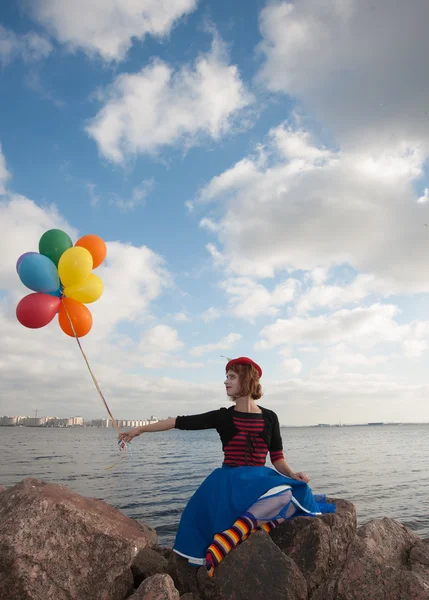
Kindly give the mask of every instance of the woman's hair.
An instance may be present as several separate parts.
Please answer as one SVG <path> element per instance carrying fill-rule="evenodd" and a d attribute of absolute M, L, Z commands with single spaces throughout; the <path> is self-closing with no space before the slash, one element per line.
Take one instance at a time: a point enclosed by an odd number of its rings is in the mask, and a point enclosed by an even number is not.
<path fill-rule="evenodd" d="M 245 364 L 232 364 L 229 369 L 238 375 L 240 384 L 240 396 L 250 396 L 252 399 L 257 400 L 261 398 L 263 394 L 261 386 L 259 382 L 259 373 L 254 366 Z"/>

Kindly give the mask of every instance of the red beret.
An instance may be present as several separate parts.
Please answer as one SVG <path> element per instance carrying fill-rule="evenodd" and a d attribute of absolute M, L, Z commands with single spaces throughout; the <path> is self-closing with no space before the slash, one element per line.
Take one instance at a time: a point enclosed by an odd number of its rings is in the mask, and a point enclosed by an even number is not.
<path fill-rule="evenodd" d="M 226 372 L 232 365 L 239 364 L 246 365 L 250 365 L 254 367 L 258 372 L 259 373 L 259 377 L 262 377 L 262 370 L 260 366 L 251 359 L 247 357 L 241 357 L 233 359 L 232 359 L 227 363 L 226 368 Z"/>

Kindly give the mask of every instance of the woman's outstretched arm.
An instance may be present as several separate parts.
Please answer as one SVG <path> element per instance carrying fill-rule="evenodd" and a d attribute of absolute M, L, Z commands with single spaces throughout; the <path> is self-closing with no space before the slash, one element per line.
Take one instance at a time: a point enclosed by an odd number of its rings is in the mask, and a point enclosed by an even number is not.
<path fill-rule="evenodd" d="M 171 418 L 163 420 L 151 424 L 138 427 L 129 431 L 120 433 L 119 435 L 119 439 L 124 441 L 129 442 L 136 437 L 146 432 L 156 432 L 169 430 L 175 428 L 176 418 Z"/>

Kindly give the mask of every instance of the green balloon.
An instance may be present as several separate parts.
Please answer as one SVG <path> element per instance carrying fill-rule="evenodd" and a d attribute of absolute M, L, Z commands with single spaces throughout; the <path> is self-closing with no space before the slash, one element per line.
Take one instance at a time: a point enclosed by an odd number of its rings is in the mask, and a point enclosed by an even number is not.
<path fill-rule="evenodd" d="M 51 229 L 43 234 L 39 242 L 39 253 L 51 259 L 57 267 L 61 256 L 65 251 L 73 246 L 72 240 L 64 231 L 57 229 Z"/>

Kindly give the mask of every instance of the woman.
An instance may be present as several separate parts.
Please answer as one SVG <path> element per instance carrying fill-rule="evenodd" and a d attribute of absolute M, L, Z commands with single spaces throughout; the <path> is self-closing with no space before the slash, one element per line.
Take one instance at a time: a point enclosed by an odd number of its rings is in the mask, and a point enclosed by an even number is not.
<path fill-rule="evenodd" d="M 236 405 L 228 409 L 224 408 L 199 415 L 185 416 L 165 420 L 120 434 L 120 439 L 127 442 L 144 432 L 163 431 L 175 428 L 186 430 L 216 429 L 221 438 L 224 454 L 223 465 L 208 476 L 189 501 L 183 513 L 175 541 L 174 551 L 194 565 L 206 564 L 209 575 L 213 575 L 214 569 L 229 552 L 257 529 L 271 530 L 286 519 L 301 515 L 313 516 L 335 511 L 335 506 L 325 502 L 325 496 L 314 497 L 308 485 L 309 477 L 304 473 L 294 472 L 284 458 L 278 417 L 274 412 L 257 405 L 255 401 L 263 397 L 260 382 L 263 369 L 248 357 L 239 357 L 228 362 L 226 366 L 225 392 Z M 264 466 L 269 451 L 274 470 Z"/>

